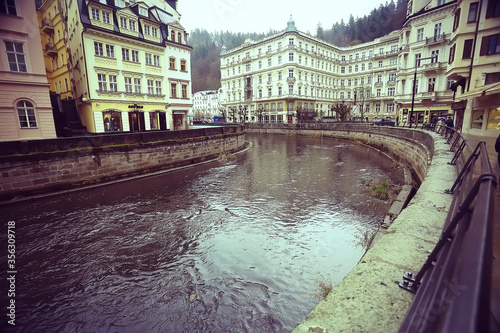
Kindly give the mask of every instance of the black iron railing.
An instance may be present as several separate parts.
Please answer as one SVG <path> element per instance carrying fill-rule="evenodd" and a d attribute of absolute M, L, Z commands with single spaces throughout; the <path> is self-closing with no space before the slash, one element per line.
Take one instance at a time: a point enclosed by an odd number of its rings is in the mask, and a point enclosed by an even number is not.
<path fill-rule="evenodd" d="M 492 242 L 491 233 L 494 215 L 494 202 L 496 178 L 492 171 L 484 142 L 480 142 L 474 150 L 458 132 L 445 126 L 433 125 L 427 129 L 434 130 L 446 138 L 451 150 L 455 152 L 453 159 L 449 163 L 457 166 L 458 176 L 451 189 L 446 190 L 453 198 L 440 239 L 418 273 L 405 273 L 400 286 L 417 294 L 398 332 L 489 332 L 489 305 L 492 257 Z"/>

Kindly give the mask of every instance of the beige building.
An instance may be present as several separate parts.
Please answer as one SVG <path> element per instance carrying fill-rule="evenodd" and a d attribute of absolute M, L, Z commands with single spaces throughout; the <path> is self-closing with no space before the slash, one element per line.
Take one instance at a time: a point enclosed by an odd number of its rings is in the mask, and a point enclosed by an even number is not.
<path fill-rule="evenodd" d="M 96 133 L 121 131 L 128 132 L 139 132 L 155 130 L 169 130 L 186 129 L 192 126 L 191 95 L 190 53 L 192 49 L 187 43 L 187 34 L 179 21 L 180 17 L 176 10 L 176 1 L 151 0 L 146 2 L 139 1 L 107 0 L 77 0 L 69 2 L 68 31 L 72 62 L 79 116 L 88 131 Z"/>
<path fill-rule="evenodd" d="M 216 121 L 220 121 L 223 116 L 222 112 L 223 110 L 221 103 L 221 89 L 216 90 L 200 91 L 193 94 L 193 109 L 194 119 L 197 121 L 212 122 Z"/>
<path fill-rule="evenodd" d="M 453 25 L 450 43 L 450 52 L 448 64 L 447 76 L 457 81 L 453 88 L 456 92 L 453 107 L 458 121 L 456 126 L 461 128 L 464 133 L 496 137 L 500 132 L 500 1 L 491 0 L 469 1 L 457 1 L 453 17 Z"/>
<path fill-rule="evenodd" d="M 5 0 L 0 8 L 0 140 L 23 140 L 49 138 L 55 138 L 56 135 L 49 94 L 49 86 L 47 79 L 35 5 L 34 1 Z"/>

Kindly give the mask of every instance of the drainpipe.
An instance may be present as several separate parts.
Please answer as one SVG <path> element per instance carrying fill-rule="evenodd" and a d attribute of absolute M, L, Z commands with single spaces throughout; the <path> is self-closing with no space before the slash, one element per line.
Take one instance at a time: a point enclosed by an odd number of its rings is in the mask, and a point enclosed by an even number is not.
<path fill-rule="evenodd" d="M 470 87 L 471 78 L 474 60 L 477 41 L 477 37 L 479 28 L 479 23 L 481 15 L 482 5 L 482 0 L 480 0 L 479 3 L 478 13 L 477 18 L 476 27 L 474 35 L 473 45 L 472 52 L 471 60 L 471 64 L 469 68 L 469 79 L 467 83 L 467 92 L 469 91 Z"/>

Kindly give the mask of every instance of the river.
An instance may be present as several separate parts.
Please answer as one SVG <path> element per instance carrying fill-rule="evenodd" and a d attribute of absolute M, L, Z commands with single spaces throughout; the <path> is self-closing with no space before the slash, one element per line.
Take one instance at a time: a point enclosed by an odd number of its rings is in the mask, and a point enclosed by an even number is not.
<path fill-rule="evenodd" d="M 330 139 L 288 136 L 246 134 L 253 147 L 228 162 L 216 162 L 151 177 L 0 207 L 4 231 L 9 220 L 15 222 L 16 242 L 16 331 L 23 332 L 290 332 L 317 303 L 318 282 L 331 281 L 334 286 L 355 266 L 365 250 L 364 237 L 375 232 L 389 206 L 371 195 L 361 180 L 373 181 L 384 179 L 401 182 L 403 177 L 392 169 L 392 160 L 366 146 Z M 7 244 L 5 232 L 1 232 L 2 244 Z M 8 305 L 3 292 L 2 309 Z M 2 265 L 6 268 L 6 256 L 2 254 Z M 3 313 L 2 325 L 7 323 Z"/>

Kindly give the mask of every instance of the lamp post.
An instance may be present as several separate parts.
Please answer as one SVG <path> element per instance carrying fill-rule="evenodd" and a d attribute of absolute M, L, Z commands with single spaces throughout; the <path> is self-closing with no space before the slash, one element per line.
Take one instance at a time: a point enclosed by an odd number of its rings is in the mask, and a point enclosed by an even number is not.
<path fill-rule="evenodd" d="M 413 81 L 412 100 L 411 106 L 410 117 L 409 128 L 413 127 L 412 126 L 412 122 L 414 107 L 415 93 L 416 83 L 417 69 L 420 65 L 421 60 L 436 59 L 436 62 L 438 57 L 437 55 L 429 57 L 415 59 L 415 68 Z"/>

